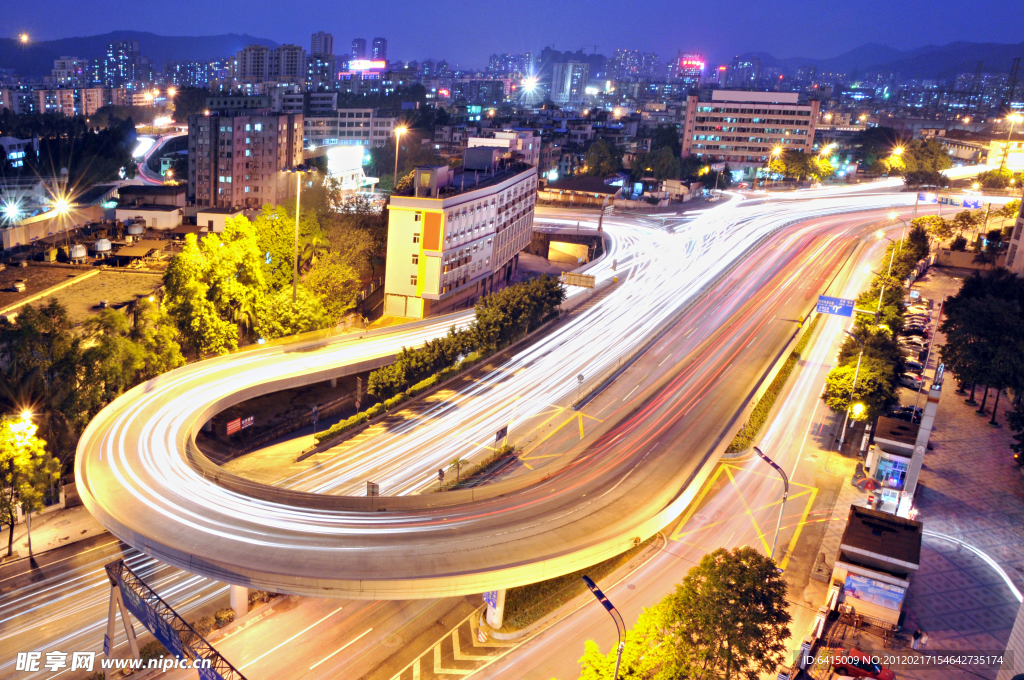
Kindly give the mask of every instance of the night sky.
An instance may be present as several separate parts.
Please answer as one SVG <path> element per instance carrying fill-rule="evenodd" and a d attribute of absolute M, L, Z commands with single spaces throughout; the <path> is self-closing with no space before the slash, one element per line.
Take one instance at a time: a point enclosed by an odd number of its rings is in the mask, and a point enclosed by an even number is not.
<path fill-rule="evenodd" d="M 310 34 L 318 29 L 334 33 L 336 53 L 344 53 L 353 37 L 387 37 L 390 59 L 447 58 L 451 64 L 471 67 L 485 64 L 488 53 L 539 50 L 552 43 L 560 50 L 597 47 L 605 55 L 621 47 L 656 51 L 664 60 L 680 49 L 702 52 L 719 61 L 742 51 L 765 51 L 777 56 L 831 57 L 871 41 L 902 49 L 960 41 L 1017 43 L 1024 40 L 1020 14 L 1007 0 L 855 0 L 851 1 L 765 0 L 700 1 L 656 0 L 625 2 L 621 0 L 519 0 L 515 2 L 400 2 L 297 0 L 244 2 L 232 0 L 173 0 L 169 2 L 120 0 L 7 0 L 3 11 L 5 32 L 29 31 L 37 40 L 99 34 L 118 29 L 150 31 L 163 35 L 207 35 L 235 32 L 308 47 Z"/>

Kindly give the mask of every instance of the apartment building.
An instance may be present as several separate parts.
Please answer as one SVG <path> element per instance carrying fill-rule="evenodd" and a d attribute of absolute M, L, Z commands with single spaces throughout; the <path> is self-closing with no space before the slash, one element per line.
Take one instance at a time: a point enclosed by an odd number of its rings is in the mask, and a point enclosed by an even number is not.
<path fill-rule="evenodd" d="M 54 65 L 51 72 L 53 80 L 58 86 L 80 86 L 85 85 L 88 78 L 89 64 L 88 60 L 72 56 L 62 56 L 54 61 Z"/>
<path fill-rule="evenodd" d="M 268 81 L 279 82 L 298 82 L 306 78 L 306 53 L 302 47 L 295 45 L 282 45 L 274 49 L 261 45 L 249 45 L 237 53 L 233 66 L 233 76 L 236 80 L 249 83 L 259 83 Z"/>
<path fill-rule="evenodd" d="M 370 147 L 384 147 L 392 135 L 397 121 L 397 117 L 381 114 L 376 108 L 316 110 L 311 109 L 304 121 L 304 135 L 307 146 L 344 145 L 354 145 Z"/>
<path fill-rule="evenodd" d="M 710 101 L 699 101 L 698 95 L 690 95 L 687 100 L 682 139 L 682 156 L 694 155 L 724 161 L 734 169 L 761 168 L 771 156 L 773 149 L 794 150 L 808 153 L 812 150 L 820 102 L 813 100 L 800 105 L 798 93 L 758 92 L 731 90 L 714 90 Z"/>
<path fill-rule="evenodd" d="M 589 64 L 582 62 L 570 62 L 554 64 L 551 88 L 551 98 L 554 103 L 565 105 L 582 105 L 585 101 L 585 91 L 589 76 Z"/>
<path fill-rule="evenodd" d="M 519 254 L 531 241 L 537 190 L 537 169 L 522 163 L 507 163 L 501 160 L 498 148 L 467 149 L 462 167 L 457 172 L 446 166 L 419 167 L 415 169 L 412 196 L 392 195 L 388 203 L 389 218 L 385 291 L 385 315 L 421 318 L 470 307 L 481 297 L 506 286 L 517 270 Z"/>
<path fill-rule="evenodd" d="M 267 109 L 253 109 L 218 110 L 208 115 L 189 116 L 188 158 L 189 162 L 188 194 L 199 208 L 227 208 L 238 207 L 257 208 L 265 204 L 276 204 L 288 198 L 295 181 L 288 181 L 291 175 L 282 171 L 303 163 L 302 144 L 303 114 L 276 114 Z"/>
<path fill-rule="evenodd" d="M 1024 249 L 1024 222 L 1024 203 L 1023 201 L 1019 210 L 1011 236 L 1009 248 L 1005 265 L 1011 271 L 1019 276 L 1024 275 L 1024 252 L 1020 252 Z"/>

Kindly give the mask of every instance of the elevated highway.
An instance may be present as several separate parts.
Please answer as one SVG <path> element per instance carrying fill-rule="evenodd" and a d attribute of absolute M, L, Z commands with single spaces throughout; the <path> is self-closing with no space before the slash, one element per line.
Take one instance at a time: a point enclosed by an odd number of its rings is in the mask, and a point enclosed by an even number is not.
<path fill-rule="evenodd" d="M 606 257 L 589 269 L 601 281 L 621 277 L 602 299 L 502 364 L 492 381 L 456 398 L 460 409 L 423 418 L 351 460 L 330 463 L 286 485 L 264 486 L 211 471 L 194 445 L 194 434 L 214 413 L 256 394 L 324 380 L 363 362 L 373 362 L 469 321 L 467 312 L 360 339 L 343 338 L 260 350 L 201 362 L 167 374 L 125 393 L 96 417 L 80 440 L 76 468 L 79 490 L 89 510 L 116 536 L 147 554 L 192 572 L 234 584 L 298 594 L 363 599 L 402 599 L 474 593 L 538 581 L 586 567 L 654 534 L 682 512 L 740 421 L 762 377 L 793 337 L 796 317 L 804 311 L 846 251 L 863 235 L 837 226 L 912 203 L 912 193 L 743 206 L 737 200 L 660 229 L 618 217 L 604 222 L 612 244 Z M 536 471 L 476 489 L 438 494 L 421 494 L 438 467 L 510 422 L 528 421 L 553 404 L 566 404 L 575 395 L 577 374 L 602 372 L 658 334 L 686 350 L 670 367 L 652 367 L 647 385 L 608 417 L 597 440 Z M 375 499 L 350 495 L 372 474 L 387 496 Z M 687 325 L 703 329 L 690 341 Z"/>

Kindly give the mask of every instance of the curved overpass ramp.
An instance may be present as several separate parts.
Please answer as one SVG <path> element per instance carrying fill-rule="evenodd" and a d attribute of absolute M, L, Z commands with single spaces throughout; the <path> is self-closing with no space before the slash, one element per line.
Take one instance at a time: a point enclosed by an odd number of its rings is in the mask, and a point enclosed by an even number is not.
<path fill-rule="evenodd" d="M 605 222 L 614 242 L 607 258 L 592 269 L 599 279 L 611 278 L 610 259 L 618 259 L 621 282 L 601 301 L 545 337 L 542 349 L 565 363 L 564 377 L 519 365 L 530 381 L 564 398 L 575 392 L 576 360 L 600 358 L 609 366 L 653 335 L 675 326 L 682 307 L 695 323 L 718 324 L 716 329 L 630 411 L 580 454 L 541 471 L 475 490 L 369 499 L 262 486 L 213 471 L 194 445 L 194 433 L 213 413 L 256 394 L 319 381 L 441 334 L 470 315 L 437 319 L 373 336 L 269 348 L 197 363 L 138 386 L 103 410 L 83 433 L 75 463 L 79 490 L 88 509 L 118 538 L 167 563 L 226 582 L 303 595 L 369 599 L 402 599 L 475 593 L 534 582 L 590 566 L 652 535 L 684 510 L 752 395 L 757 382 L 785 345 L 792 330 L 769 325 L 774 315 L 794 314 L 823 275 L 836 267 L 838 254 L 861 236 L 840 226 L 867 219 L 849 212 L 909 204 L 908 195 L 743 208 L 729 203 L 670 230 L 639 227 L 624 221 Z M 539 362 L 537 346 L 519 353 Z M 669 335 L 665 343 L 683 342 L 683 335 Z M 409 445 L 411 459 L 422 442 Z"/>

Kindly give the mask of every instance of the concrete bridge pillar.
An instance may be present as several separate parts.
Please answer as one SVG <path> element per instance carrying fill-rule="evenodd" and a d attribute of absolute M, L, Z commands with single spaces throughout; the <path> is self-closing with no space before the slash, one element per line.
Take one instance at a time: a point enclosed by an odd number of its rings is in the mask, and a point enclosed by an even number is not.
<path fill-rule="evenodd" d="M 234 612 L 236 620 L 244 616 L 248 613 L 248 588 L 243 586 L 229 585 L 229 599 L 230 607 Z"/>
<path fill-rule="evenodd" d="M 487 608 L 485 616 L 486 623 L 494 630 L 500 629 L 503 624 L 503 618 L 506 595 L 506 589 L 495 590 L 484 593 L 484 599 L 487 604 Z"/>

